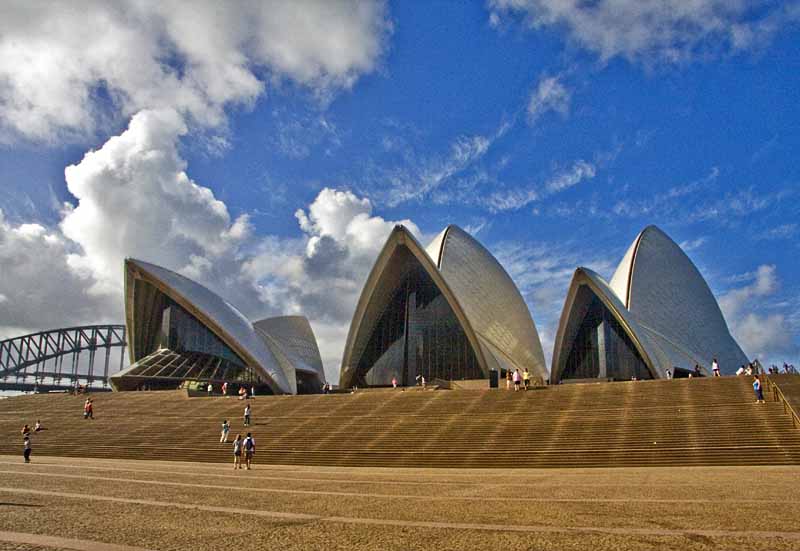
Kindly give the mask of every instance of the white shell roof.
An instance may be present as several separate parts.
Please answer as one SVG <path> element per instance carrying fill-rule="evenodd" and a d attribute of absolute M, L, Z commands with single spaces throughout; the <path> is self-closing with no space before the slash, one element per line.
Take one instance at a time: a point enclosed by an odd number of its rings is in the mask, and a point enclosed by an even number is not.
<path fill-rule="evenodd" d="M 287 393 L 292 392 L 292 387 L 274 355 L 256 332 L 248 319 L 235 307 L 205 287 L 177 273 L 154 264 L 134 259 L 126 259 L 126 270 L 137 269 L 166 287 L 170 296 L 178 302 L 185 302 L 212 322 L 215 327 L 208 327 L 235 351 L 241 350 L 251 357 L 243 359 L 256 362 L 255 368 L 259 368 L 273 381 L 280 391 Z"/>
<path fill-rule="evenodd" d="M 393 243 L 398 242 L 409 248 L 427 270 L 436 272 L 434 279 L 441 278 L 442 283 L 437 283 L 458 317 L 462 315 L 465 334 L 472 344 L 479 362 L 486 369 L 529 368 L 534 375 L 548 377 L 539 337 L 527 306 L 512 280 L 494 257 L 471 236 L 456 226 L 447 226 L 424 251 L 409 232 L 401 227 L 395 228 L 378 258 L 366 283 L 351 325 L 343 360 L 342 384 L 346 386 L 354 372 L 348 364 L 359 346 L 371 295 L 385 291 L 381 287 L 385 269 L 395 251 Z"/>
<path fill-rule="evenodd" d="M 575 288 L 582 283 L 579 273 L 592 281 L 596 293 L 614 306 L 614 310 L 631 330 L 633 338 L 641 344 L 654 370 L 663 376 L 665 370 L 676 366 L 691 370 L 696 364 L 708 370 L 713 357 L 717 358 L 723 371 L 731 374 L 748 360 L 731 335 L 715 298 L 699 271 L 679 246 L 657 227 L 649 226 L 638 235 L 625 254 L 609 285 L 598 275 L 584 267 L 578 269 L 569 290 L 565 310 L 575 293 Z M 564 311 L 560 321 L 553 360 L 554 367 L 561 353 L 567 352 L 558 348 L 569 345 L 559 341 L 571 313 Z M 572 304 L 571 310 L 581 305 Z"/>
<path fill-rule="evenodd" d="M 274 352 L 276 347 L 292 366 L 292 372 L 295 369 L 314 374 L 319 378 L 321 382 L 325 381 L 325 375 L 319 349 L 314 334 L 308 319 L 303 316 L 280 316 L 257 321 L 252 324 L 258 333 L 264 337 L 267 344 Z M 290 380 L 295 379 L 295 373 L 286 373 Z"/>
<path fill-rule="evenodd" d="M 521 370 L 527 367 L 536 375 L 547 378 L 547 370 L 539 336 L 527 305 L 512 279 L 492 254 L 468 233 L 457 226 L 449 225 L 425 250 L 437 266 L 461 305 L 487 356 L 495 358 L 502 368 L 506 369 L 509 364 Z M 486 346 L 487 341 L 492 347 Z"/>
<path fill-rule="evenodd" d="M 682 249 L 663 232 L 655 226 L 648 226 L 638 237 L 631 271 L 628 309 L 641 325 L 662 340 L 687 356 L 692 357 L 699 365 L 709 367 L 713 357 L 717 358 L 723 371 L 731 374 L 748 361 L 745 355 L 730 333 L 717 301 L 701 274 Z"/>

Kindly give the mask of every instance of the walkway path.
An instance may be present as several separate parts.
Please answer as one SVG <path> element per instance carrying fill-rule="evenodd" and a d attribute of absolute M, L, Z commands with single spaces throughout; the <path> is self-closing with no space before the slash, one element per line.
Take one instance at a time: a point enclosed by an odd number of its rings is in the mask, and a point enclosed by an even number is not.
<path fill-rule="evenodd" d="M 0 457 L 0 542 L 27 544 L 15 548 L 132 551 L 151 549 L 240 549 L 247 543 L 249 548 L 390 550 L 427 549 L 556 549 L 579 548 L 606 550 L 651 549 L 732 549 L 795 550 L 800 547 L 800 519 L 779 516 L 789 502 L 795 509 L 800 495 L 799 467 L 758 467 L 520 470 L 461 470 L 310 467 L 257 465 L 253 471 L 233 471 L 230 465 L 148 461 L 125 461 L 36 457 L 34 462 L 25 466 L 18 457 Z"/>

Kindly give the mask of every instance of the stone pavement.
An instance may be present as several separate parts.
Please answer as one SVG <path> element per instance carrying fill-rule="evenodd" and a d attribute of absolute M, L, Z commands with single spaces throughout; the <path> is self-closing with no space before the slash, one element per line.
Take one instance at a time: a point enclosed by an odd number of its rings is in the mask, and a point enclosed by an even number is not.
<path fill-rule="evenodd" d="M 148 549 L 397 549 L 611 549 L 800 549 L 800 517 L 790 514 L 800 503 L 799 467 L 702 467 L 680 468 L 463 470 L 318 467 L 256 465 L 253 471 L 237 471 L 223 464 L 34 457 L 32 464 L 24 465 L 19 457 L 0 456 L 0 549 L 58 549 L 128 551 Z"/>

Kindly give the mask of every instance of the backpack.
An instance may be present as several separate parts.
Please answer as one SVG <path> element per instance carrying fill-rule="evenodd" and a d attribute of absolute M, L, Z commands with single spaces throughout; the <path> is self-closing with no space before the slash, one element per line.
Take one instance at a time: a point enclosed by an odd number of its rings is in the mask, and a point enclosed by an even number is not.
<path fill-rule="evenodd" d="M 247 437 L 244 441 L 244 447 L 245 451 L 252 451 L 253 447 L 253 442 L 252 438 Z"/>

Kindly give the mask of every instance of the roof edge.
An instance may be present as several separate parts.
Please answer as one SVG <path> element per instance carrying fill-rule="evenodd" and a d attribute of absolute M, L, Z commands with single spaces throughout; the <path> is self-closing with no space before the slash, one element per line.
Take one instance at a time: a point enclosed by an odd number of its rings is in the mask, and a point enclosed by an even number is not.
<path fill-rule="evenodd" d="M 433 260 L 409 230 L 404 225 L 396 225 L 388 237 L 375 262 L 365 282 L 350 325 L 343 355 L 342 364 L 340 370 L 340 385 L 344 383 L 345 369 L 348 368 L 348 373 L 355 374 L 355 368 L 350 365 L 356 338 L 371 298 L 388 262 L 398 247 L 405 246 L 420 263 L 442 293 L 459 321 L 471 345 L 482 370 L 488 374 L 489 365 L 484 355 L 477 335 L 457 298 Z"/>

